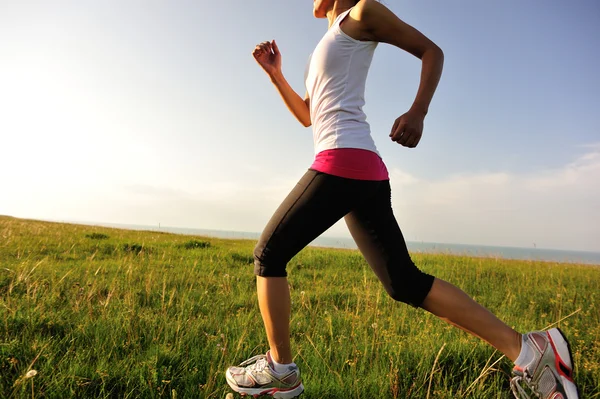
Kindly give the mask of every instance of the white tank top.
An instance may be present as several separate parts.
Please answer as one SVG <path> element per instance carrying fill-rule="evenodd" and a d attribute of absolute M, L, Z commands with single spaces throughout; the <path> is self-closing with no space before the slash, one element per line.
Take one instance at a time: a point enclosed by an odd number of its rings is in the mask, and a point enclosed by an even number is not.
<path fill-rule="evenodd" d="M 377 42 L 361 41 L 352 38 L 342 31 L 339 24 L 349 13 L 351 9 L 339 15 L 310 56 L 305 75 L 305 83 L 310 102 L 310 112 L 313 130 L 314 145 L 316 154 L 324 150 L 340 148 L 355 148 L 369 150 L 379 154 L 370 133 L 370 127 L 366 120 L 366 116 L 362 109 L 365 103 L 364 96 L 366 79 Z"/>

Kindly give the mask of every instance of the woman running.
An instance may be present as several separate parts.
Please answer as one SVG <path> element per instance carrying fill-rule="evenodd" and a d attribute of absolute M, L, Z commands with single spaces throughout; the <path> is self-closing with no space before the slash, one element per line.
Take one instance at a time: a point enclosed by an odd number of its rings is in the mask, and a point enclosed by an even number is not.
<path fill-rule="evenodd" d="M 316 158 L 312 165 L 276 211 L 264 230 L 254 250 L 259 308 L 264 322 L 270 349 L 265 355 L 256 356 L 226 371 L 226 380 L 233 390 L 242 394 L 265 395 L 286 399 L 298 396 L 304 390 L 298 366 L 294 363 L 290 346 L 290 294 L 287 280 L 286 265 L 297 253 L 343 217 L 359 249 L 391 297 L 396 300 L 423 309 L 489 343 L 515 363 L 511 386 L 516 398 L 526 397 L 525 388 L 542 398 L 579 398 L 572 374 L 573 366 L 568 341 L 558 329 L 521 334 L 509 327 L 455 286 L 420 271 L 411 260 L 403 236 L 392 211 L 388 172 L 375 146 L 363 111 L 366 76 L 378 42 L 388 43 L 408 52 L 422 60 L 421 80 L 413 106 L 395 121 L 389 136 L 395 143 L 414 149 L 421 139 L 424 120 L 441 75 L 444 57 L 441 49 L 417 30 L 402 21 L 383 5 L 374 0 L 314 0 L 313 11 L 315 18 L 328 18 L 329 28 L 311 55 L 305 77 L 306 95 L 303 99 L 290 86 L 282 74 L 280 52 L 275 41 L 259 43 L 253 51 L 254 58 L 269 76 L 291 113 L 306 127 L 312 125 Z"/>

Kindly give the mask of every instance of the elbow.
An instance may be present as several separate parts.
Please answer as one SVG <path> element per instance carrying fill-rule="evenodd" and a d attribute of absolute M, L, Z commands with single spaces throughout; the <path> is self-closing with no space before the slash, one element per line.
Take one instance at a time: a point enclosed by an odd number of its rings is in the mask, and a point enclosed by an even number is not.
<path fill-rule="evenodd" d="M 434 44 L 431 50 L 439 60 L 443 63 L 444 58 L 444 54 L 441 48 Z"/>
<path fill-rule="evenodd" d="M 439 69 L 443 68 L 444 62 L 444 54 L 442 50 L 437 45 L 433 44 L 429 47 L 422 53 L 421 60 Z"/>
<path fill-rule="evenodd" d="M 312 121 L 310 117 L 311 116 L 306 115 L 306 117 L 298 118 L 298 120 L 303 126 L 307 128 L 311 126 L 312 125 Z"/>
<path fill-rule="evenodd" d="M 443 61 L 444 57 L 444 53 L 440 47 L 433 43 L 431 43 L 421 55 L 421 59 L 427 55 Z"/>
<path fill-rule="evenodd" d="M 444 60 L 444 54 L 441 48 L 440 48 L 436 46 L 437 47 L 437 51 L 440 59 L 443 63 Z"/>

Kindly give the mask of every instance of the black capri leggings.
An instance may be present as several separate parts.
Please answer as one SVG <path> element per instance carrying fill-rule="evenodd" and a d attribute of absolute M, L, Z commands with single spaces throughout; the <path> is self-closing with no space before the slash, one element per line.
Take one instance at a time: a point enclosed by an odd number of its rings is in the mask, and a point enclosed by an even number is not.
<path fill-rule="evenodd" d="M 344 217 L 351 234 L 361 252 L 392 298 L 416 307 L 420 306 L 430 291 L 434 278 L 418 269 L 412 261 L 402 234 L 393 213 L 391 205 L 391 193 L 389 180 L 381 181 L 358 180 L 339 177 L 309 169 L 278 208 L 265 228 L 254 250 L 254 271 L 256 275 L 264 277 L 286 277 L 286 264 L 301 250 L 340 219 Z"/>

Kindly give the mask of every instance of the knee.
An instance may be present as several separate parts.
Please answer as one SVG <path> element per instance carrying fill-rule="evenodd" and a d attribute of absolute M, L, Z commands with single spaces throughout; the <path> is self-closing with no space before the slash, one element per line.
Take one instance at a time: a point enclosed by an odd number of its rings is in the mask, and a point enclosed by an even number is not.
<path fill-rule="evenodd" d="M 419 271 L 409 278 L 394 282 L 385 286 L 386 290 L 390 297 L 396 301 L 408 304 L 414 307 L 420 307 L 429 293 L 433 284 L 434 277 L 425 273 Z"/>
<path fill-rule="evenodd" d="M 287 277 L 286 267 L 287 263 L 283 260 L 277 258 L 277 254 L 269 250 L 263 243 L 259 242 L 255 247 L 253 252 L 254 262 L 254 274 L 263 277 Z"/>
<path fill-rule="evenodd" d="M 416 307 L 419 305 L 415 305 L 408 287 L 396 286 L 387 288 L 386 289 L 389 296 L 396 301 L 408 304 Z"/>

